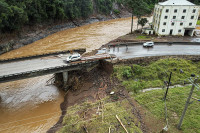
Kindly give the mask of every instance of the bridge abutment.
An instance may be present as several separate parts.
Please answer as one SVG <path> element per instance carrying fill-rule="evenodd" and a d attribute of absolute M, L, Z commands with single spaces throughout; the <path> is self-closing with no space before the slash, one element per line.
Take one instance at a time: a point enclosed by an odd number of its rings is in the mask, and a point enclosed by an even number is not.
<path fill-rule="evenodd" d="M 66 86 L 68 81 L 68 71 L 66 71 L 62 73 L 63 77 L 63 81 L 65 87 Z"/>

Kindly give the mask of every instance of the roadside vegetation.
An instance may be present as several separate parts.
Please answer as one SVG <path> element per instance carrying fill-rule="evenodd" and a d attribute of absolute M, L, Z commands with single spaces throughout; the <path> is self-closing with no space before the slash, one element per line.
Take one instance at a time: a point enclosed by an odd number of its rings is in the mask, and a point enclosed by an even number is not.
<path fill-rule="evenodd" d="M 140 35 L 142 36 L 137 36 L 136 39 L 141 40 L 149 40 L 153 39 L 149 36 L 145 35 Z"/>
<path fill-rule="evenodd" d="M 168 82 L 168 77 L 170 72 L 172 72 L 171 85 L 184 85 L 181 87 L 170 88 L 168 93 L 166 102 L 167 108 L 167 117 L 169 124 L 169 132 L 180 132 L 177 128 L 178 124 L 188 96 L 191 88 L 191 83 L 187 80 L 192 74 L 199 75 L 200 73 L 200 62 L 193 62 L 188 60 L 180 59 L 168 58 L 170 59 L 161 59 L 157 61 L 147 64 L 135 65 L 137 64 L 125 65 L 118 65 L 114 67 L 114 71 L 113 76 L 117 77 L 121 82 L 124 87 L 129 91 L 133 99 L 135 99 L 138 103 L 159 120 L 165 121 L 165 104 L 163 100 L 164 95 L 166 90 L 166 84 L 163 82 Z M 200 133 L 200 129 L 199 125 L 200 121 L 200 115 L 199 117 L 200 112 L 199 108 L 200 102 L 193 99 L 191 104 L 190 104 L 184 119 L 181 129 L 181 131 L 185 133 L 192 132 Z M 192 97 L 199 99 L 200 97 L 200 91 L 196 87 Z M 140 90 L 149 88 L 153 88 L 155 87 L 161 88 L 158 90 L 152 90 L 144 92 Z"/>
<path fill-rule="evenodd" d="M 65 117 L 64 116 L 63 124 L 64 126 L 57 132 L 60 133 L 68 133 L 75 132 L 79 133 L 83 132 L 100 133 L 109 132 L 125 132 L 125 131 L 117 119 L 116 116 L 117 115 L 128 131 L 128 132 L 133 133 L 133 132 L 142 133 L 141 129 L 138 127 L 140 127 L 140 123 L 137 119 L 132 113 L 131 108 L 131 106 L 127 100 L 125 100 L 114 102 L 109 98 L 105 98 L 94 103 L 91 103 L 87 101 L 84 103 L 70 107 L 67 109 L 67 113 Z"/>
<path fill-rule="evenodd" d="M 167 104 L 167 111 L 169 126 L 169 132 L 175 132 L 179 131 L 176 128 L 178 124 L 183 110 L 185 106 L 185 103 L 189 94 L 191 87 L 192 86 L 187 86 L 185 87 L 179 87 L 171 89 L 169 89 L 169 93 L 168 91 L 166 106 Z M 161 120 L 165 121 L 165 105 L 163 99 L 165 92 L 165 90 L 153 90 L 155 91 L 150 91 L 143 93 L 142 92 L 136 95 L 133 95 L 135 100 L 141 105 L 151 112 L 154 116 Z M 189 106 L 188 108 L 181 127 L 181 131 L 183 131 L 183 133 L 200 133 L 200 129 L 199 125 L 200 121 L 200 103 L 196 100 L 190 100 L 193 101 Z M 194 94 L 193 92 L 193 97 L 198 98 L 200 98 L 200 90 L 195 89 Z"/>
<path fill-rule="evenodd" d="M 147 65 L 146 64 L 140 65 L 135 64 L 127 65 L 118 65 L 114 67 L 114 73 L 113 75 L 117 77 L 127 89 L 129 91 L 136 93 L 143 89 L 147 88 L 158 87 L 163 87 L 164 85 L 164 81 L 168 82 L 168 76 L 170 72 L 173 72 L 171 81 L 171 85 L 175 85 L 178 84 L 183 85 L 188 83 L 187 77 L 188 78 L 192 74 L 200 75 L 200 72 L 198 68 L 200 68 L 200 61 L 199 63 L 195 63 L 191 61 L 187 60 L 170 58 L 168 59 L 162 59 Z"/>
<path fill-rule="evenodd" d="M 200 20 L 198 20 L 197 23 L 197 25 L 200 25 Z"/>

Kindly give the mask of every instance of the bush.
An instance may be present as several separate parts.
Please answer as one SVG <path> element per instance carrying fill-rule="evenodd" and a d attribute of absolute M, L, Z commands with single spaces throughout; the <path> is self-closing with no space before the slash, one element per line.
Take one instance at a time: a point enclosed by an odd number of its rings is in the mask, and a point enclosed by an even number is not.
<path fill-rule="evenodd" d="M 118 15 L 120 14 L 120 11 L 116 9 L 114 9 L 113 12 Z"/>
<path fill-rule="evenodd" d="M 200 25 L 200 20 L 198 20 L 197 23 L 197 25 Z"/>
<path fill-rule="evenodd" d="M 125 69 L 123 72 L 123 77 L 126 78 L 127 78 L 127 79 L 132 77 L 132 73 L 131 69 Z"/>

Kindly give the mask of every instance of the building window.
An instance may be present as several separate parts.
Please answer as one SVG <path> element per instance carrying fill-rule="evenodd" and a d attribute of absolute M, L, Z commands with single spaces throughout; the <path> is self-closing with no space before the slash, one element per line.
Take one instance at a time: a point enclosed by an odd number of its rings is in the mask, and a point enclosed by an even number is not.
<path fill-rule="evenodd" d="M 177 9 L 176 10 L 175 8 L 174 13 L 177 13 Z"/>
<path fill-rule="evenodd" d="M 175 23 L 173 22 L 171 24 L 173 27 Z"/>
<path fill-rule="evenodd" d="M 183 13 L 186 13 L 186 9 L 185 10 L 184 8 Z"/>
<path fill-rule="evenodd" d="M 167 17 L 169 16 L 165 16 L 165 19 L 169 18 Z"/>
<path fill-rule="evenodd" d="M 169 11 L 169 9 L 166 9 L 166 13 L 170 12 Z"/>
<path fill-rule="evenodd" d="M 182 16 L 181 19 L 185 19 L 185 16 Z"/>
<path fill-rule="evenodd" d="M 180 23 L 180 26 L 184 25 L 182 24 L 184 23 Z"/>
<path fill-rule="evenodd" d="M 165 29 L 162 29 L 162 32 L 165 32 Z"/>
<path fill-rule="evenodd" d="M 189 26 L 192 26 L 192 23 L 189 23 Z"/>
<path fill-rule="evenodd" d="M 164 22 L 163 25 L 166 25 L 166 22 Z"/>
<path fill-rule="evenodd" d="M 176 19 L 176 16 L 173 16 L 173 19 Z"/>
<path fill-rule="evenodd" d="M 191 16 L 191 19 L 194 19 L 194 16 Z"/>
<path fill-rule="evenodd" d="M 181 29 L 177 31 L 180 33 L 181 31 Z"/>
<path fill-rule="evenodd" d="M 193 13 L 197 12 L 196 11 L 196 9 L 193 9 Z"/>

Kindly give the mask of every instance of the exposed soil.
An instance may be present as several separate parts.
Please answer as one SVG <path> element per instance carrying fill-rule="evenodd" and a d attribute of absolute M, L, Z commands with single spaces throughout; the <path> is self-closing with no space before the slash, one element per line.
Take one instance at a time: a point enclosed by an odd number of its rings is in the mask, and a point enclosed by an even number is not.
<path fill-rule="evenodd" d="M 67 108 L 76 104 L 80 104 L 87 100 L 87 101 L 91 102 L 95 102 L 98 100 L 110 95 L 110 92 L 114 90 L 115 92 L 114 96 L 110 96 L 113 97 L 113 101 L 127 99 L 132 107 L 132 112 L 137 118 L 141 124 L 140 128 L 144 133 L 161 131 L 163 127 L 163 124 L 152 116 L 149 116 L 147 112 L 140 106 L 138 105 L 136 101 L 131 98 L 128 93 L 118 80 L 111 76 L 113 69 L 112 64 L 107 62 L 101 62 L 98 67 L 96 67 L 92 70 L 88 72 L 86 71 L 72 72 L 73 76 L 77 78 L 78 79 L 72 79 L 76 82 L 70 82 L 73 83 L 69 90 L 66 93 L 64 101 L 61 105 L 62 115 L 57 123 L 50 129 L 49 129 L 48 133 L 53 133 L 57 131 L 62 127 L 62 123 L 64 116 L 67 112 Z M 93 111 L 88 111 L 87 114 L 88 116 L 92 115 Z"/>

